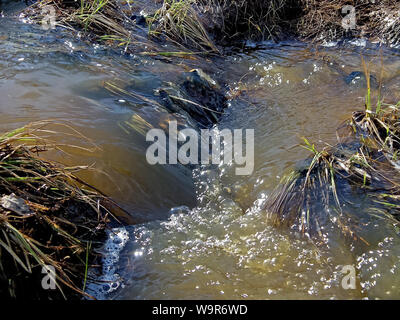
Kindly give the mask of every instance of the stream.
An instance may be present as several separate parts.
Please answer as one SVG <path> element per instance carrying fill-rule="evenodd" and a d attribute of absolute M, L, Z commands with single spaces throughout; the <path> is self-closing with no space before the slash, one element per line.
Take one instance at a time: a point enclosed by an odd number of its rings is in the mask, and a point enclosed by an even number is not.
<path fill-rule="evenodd" d="M 93 45 L 62 29 L 44 31 L 40 27 L 24 23 L 6 15 L 0 21 L 0 132 L 21 127 L 30 122 L 50 119 L 70 125 L 100 148 L 95 152 L 72 148 L 67 155 L 55 151 L 45 156 L 68 165 L 94 164 L 96 170 L 79 174 L 83 179 L 110 196 L 131 214 L 134 225 L 113 229 L 104 248 L 103 283 L 89 283 L 88 292 L 100 299 L 353 299 L 400 298 L 400 232 L 395 227 L 375 220 L 366 236 L 370 247 L 360 250 L 341 239 L 335 239 L 324 254 L 309 240 L 290 230 L 277 229 L 267 223 L 262 205 L 283 177 L 301 161 L 310 156 L 310 152 L 300 147 L 303 137 L 316 144 L 317 148 L 337 143 L 335 129 L 355 111 L 363 109 L 366 88 L 346 83 L 345 76 L 361 69 L 361 53 L 371 64 L 371 71 L 378 77 L 383 60 L 383 89 L 386 103 L 400 101 L 400 49 L 383 47 L 363 41 L 327 44 L 317 48 L 295 41 L 276 43 L 271 42 L 249 43 L 243 50 L 234 52 L 225 57 L 168 60 L 122 53 L 98 44 Z M 200 68 L 227 88 L 232 98 L 217 128 L 255 129 L 255 171 L 249 176 L 235 176 L 235 165 L 185 167 L 180 165 L 149 165 L 146 159 L 146 132 L 152 128 L 165 128 L 175 116 L 152 102 L 155 98 L 154 91 L 167 82 L 178 82 L 181 74 L 195 68 Z M 357 289 L 345 290 L 341 287 L 343 265 L 353 265 L 357 270 Z M 91 147 L 90 142 L 61 134 L 56 142 Z M 190 123 L 180 118 L 181 127 L 190 127 Z M 110 84 L 123 89 L 119 91 L 109 90 Z"/>

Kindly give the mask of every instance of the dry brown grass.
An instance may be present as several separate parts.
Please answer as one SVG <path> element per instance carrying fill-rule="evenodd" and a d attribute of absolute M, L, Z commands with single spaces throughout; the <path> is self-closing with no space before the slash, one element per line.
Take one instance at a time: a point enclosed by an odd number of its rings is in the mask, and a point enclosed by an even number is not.
<path fill-rule="evenodd" d="M 82 181 L 75 174 L 86 167 L 73 167 L 67 168 L 43 159 L 38 155 L 50 148 L 58 148 L 43 137 L 55 132 L 49 128 L 50 122 L 39 122 L 0 136 L 0 297 L 5 298 L 53 299 L 74 297 L 79 298 L 84 294 L 84 287 L 89 266 L 95 263 L 97 255 L 93 249 L 98 246 L 105 235 L 104 230 L 112 215 L 108 208 L 115 203 Z M 56 272 L 56 281 L 58 290 L 44 290 L 40 284 L 44 275 L 40 273 L 45 266 L 52 266 Z M 8 202 L 4 202 L 7 197 L 18 204 L 14 206 Z M 75 132 L 70 130 L 69 134 L 76 135 L 79 139 L 83 138 Z M 64 129 L 70 127 L 59 124 Z"/>
<path fill-rule="evenodd" d="M 396 0 L 388 0 L 376 1 L 356 0 L 299 0 L 303 13 L 298 22 L 296 28 L 298 35 L 303 38 L 313 40 L 334 40 L 346 37 L 356 37 L 363 36 L 380 40 L 385 42 L 396 43 L 399 41 L 399 31 L 398 22 L 400 18 L 400 1 Z M 342 13 L 342 8 L 347 5 L 351 5 L 355 8 L 356 22 L 355 28 L 347 31 L 342 27 L 342 20 L 347 13 Z M 388 18 L 394 21 L 390 24 Z"/>
<path fill-rule="evenodd" d="M 45 8 L 49 6 L 55 8 L 55 21 L 57 26 L 76 31 L 82 31 L 85 36 L 95 41 L 103 41 L 125 47 L 125 49 L 132 48 L 136 46 L 146 46 L 150 48 L 153 47 L 148 39 L 134 32 L 135 28 L 135 24 L 132 20 L 121 7 L 120 3 L 116 0 L 81 0 L 77 2 L 62 0 L 41 0 L 24 10 L 24 15 L 37 24 L 41 24 L 46 15 L 49 13 Z"/>
<path fill-rule="evenodd" d="M 219 0 L 199 0 L 212 14 L 213 20 L 218 22 L 216 29 L 228 42 L 235 38 L 256 40 L 279 39 L 288 36 L 295 36 L 305 39 L 318 41 L 323 40 L 334 40 L 350 36 L 363 36 L 381 40 L 386 42 L 395 43 L 399 42 L 400 0 L 385 0 L 372 2 L 367 0 L 271 0 L 267 1 L 253 0 L 235 0 L 231 1 Z M 356 21 L 356 28 L 348 31 L 342 26 L 342 21 L 346 13 L 342 13 L 342 9 L 347 5 L 355 7 Z"/>
<path fill-rule="evenodd" d="M 199 17 L 198 11 L 196 10 L 197 4 L 197 0 L 165 0 L 162 6 L 150 20 L 150 34 L 154 36 L 163 35 L 180 46 L 184 46 L 197 49 L 206 52 L 219 52 L 219 51 L 211 39 L 205 27 Z"/>
<path fill-rule="evenodd" d="M 223 0 L 199 0 L 198 3 L 203 13 L 203 18 L 207 26 L 212 29 L 218 40 L 225 44 L 231 43 L 236 40 L 243 39 L 261 40 L 272 39 L 279 39 L 283 33 L 288 32 L 291 28 L 293 21 L 299 13 L 296 9 L 298 9 L 296 0 L 271 0 L 267 1 L 253 0 L 235 0 L 231 1 Z"/>
<path fill-rule="evenodd" d="M 217 53 L 221 51 L 218 46 L 233 46 L 244 40 L 265 40 L 270 39 L 279 40 L 289 37 L 295 37 L 315 41 L 336 40 L 345 37 L 368 37 L 372 39 L 395 44 L 400 43 L 400 0 L 384 0 L 375 2 L 364 0 L 205 0 L 163 0 L 153 15 L 148 18 L 150 38 L 164 38 L 181 47 L 191 50 Z M 157 52 L 157 44 L 146 37 L 140 36 L 135 32 L 134 24 L 121 8 L 117 0 L 84 0 L 73 5 L 66 0 L 40 0 L 26 11 L 26 15 L 34 21 L 40 23 L 43 17 L 42 8 L 49 4 L 56 8 L 57 24 L 71 29 L 76 28 L 83 30 L 94 38 L 122 45 L 133 50 L 144 43 L 152 51 Z M 356 15 L 356 28 L 349 30 L 343 29 L 342 22 L 345 15 L 341 9 L 348 4 L 354 6 Z"/>

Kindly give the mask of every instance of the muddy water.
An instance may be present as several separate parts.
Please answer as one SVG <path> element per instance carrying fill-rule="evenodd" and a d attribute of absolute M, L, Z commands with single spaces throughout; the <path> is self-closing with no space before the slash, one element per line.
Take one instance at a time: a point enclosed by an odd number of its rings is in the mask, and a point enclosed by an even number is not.
<path fill-rule="evenodd" d="M 106 265 L 102 279 L 114 282 L 89 286 L 91 293 L 100 298 L 128 299 L 171 298 L 213 299 L 336 298 L 400 298 L 400 241 L 398 229 L 377 220 L 372 222 L 364 237 L 371 243 L 368 248 L 356 248 L 337 238 L 327 252 L 322 252 L 309 241 L 289 231 L 276 229 L 268 225 L 260 208 L 283 175 L 310 154 L 298 145 L 305 136 L 319 147 L 336 142 L 335 128 L 353 112 L 363 107 L 365 89 L 345 84 L 344 75 L 361 68 L 360 53 L 373 60 L 372 73 L 379 74 L 380 51 L 370 44 L 357 43 L 313 49 L 301 43 L 265 44 L 249 47 L 242 52 L 232 53 L 225 61 L 181 60 L 167 61 L 123 54 L 98 46 L 90 45 L 66 32 L 58 30 L 45 32 L 41 29 L 6 18 L 0 18 L 0 125 L 2 132 L 36 120 L 51 119 L 67 124 L 82 133 L 99 148 L 95 153 L 66 147 L 68 154 L 52 153 L 47 157 L 69 164 L 93 164 L 96 171 L 83 174 L 83 178 L 121 203 L 139 224 L 114 231 L 105 247 Z M 177 81 L 181 73 L 195 67 L 200 67 L 229 86 L 233 100 L 219 127 L 232 129 L 247 128 L 255 129 L 255 170 L 251 176 L 239 177 L 234 174 L 235 166 L 197 167 L 193 171 L 181 166 L 151 166 L 147 164 L 145 134 L 149 128 L 164 128 L 174 117 L 153 102 L 155 90 L 165 81 Z M 400 68 L 400 53 L 394 49 L 382 49 L 384 89 L 388 102 L 399 100 Z M 341 285 L 343 265 L 354 265 L 357 270 L 357 290 L 344 290 Z M 89 141 L 63 134 L 54 137 L 59 143 L 93 147 Z M 188 122 L 180 118 L 181 126 L 189 126 Z"/>
<path fill-rule="evenodd" d="M 61 32 L 44 32 L 40 29 L 2 18 L 0 30 L 0 78 L 1 116 L 2 130 L 8 130 L 36 120 L 50 119 L 65 121 L 95 143 L 101 150 L 94 153 L 71 151 L 72 157 L 66 157 L 62 154 L 54 155 L 55 159 L 71 164 L 96 163 L 96 171 L 83 177 L 120 201 L 127 209 L 137 212 L 137 221 L 151 220 L 165 217 L 164 212 L 173 206 L 180 204 L 192 206 L 196 203 L 190 173 L 182 169 L 175 170 L 171 168 L 154 168 L 148 165 L 145 158 L 146 142 L 142 132 L 139 128 L 156 126 L 168 120 L 169 114 L 156 108 L 153 104 L 131 96 L 115 94 L 105 88 L 115 85 L 125 91 L 139 92 L 144 97 L 153 95 L 153 91 L 162 83 L 162 78 L 180 71 L 183 67 L 174 68 L 166 64 L 161 72 L 157 73 L 151 71 L 160 69 L 155 61 L 140 60 L 132 56 L 121 57 L 119 53 L 108 52 L 99 47 L 90 46 Z M 71 140 L 61 136 L 59 142 L 92 147 L 92 144 Z"/>

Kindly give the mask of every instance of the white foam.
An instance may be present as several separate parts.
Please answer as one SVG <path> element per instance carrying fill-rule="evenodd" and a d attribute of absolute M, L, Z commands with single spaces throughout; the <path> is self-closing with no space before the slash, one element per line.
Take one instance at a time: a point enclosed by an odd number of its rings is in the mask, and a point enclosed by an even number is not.
<path fill-rule="evenodd" d="M 102 275 L 97 278 L 96 282 L 90 282 L 88 285 L 88 292 L 97 299 L 102 300 L 106 299 L 108 295 L 123 286 L 123 280 L 119 275 L 117 270 L 121 252 L 129 241 L 129 232 L 124 228 L 115 228 L 108 231 L 108 238 L 103 247 L 102 252 L 103 256 L 102 261 Z M 94 277 L 97 277 L 93 274 L 90 274 Z"/>
<path fill-rule="evenodd" d="M 336 41 L 324 41 L 322 44 L 322 46 L 327 47 L 334 47 L 338 45 L 338 42 Z"/>
<path fill-rule="evenodd" d="M 349 42 L 351 44 L 355 46 L 362 47 L 366 47 L 367 43 L 366 39 L 362 38 L 363 39 L 356 39 Z"/>

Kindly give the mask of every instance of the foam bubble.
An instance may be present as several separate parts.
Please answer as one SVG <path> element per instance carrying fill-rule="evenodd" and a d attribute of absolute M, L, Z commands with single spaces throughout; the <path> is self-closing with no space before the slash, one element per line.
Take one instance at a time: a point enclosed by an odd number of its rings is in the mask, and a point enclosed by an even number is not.
<path fill-rule="evenodd" d="M 123 280 L 118 273 L 118 263 L 120 259 L 120 254 L 128 242 L 129 240 L 129 232 L 124 228 L 115 228 L 107 231 L 108 237 L 102 249 L 103 258 L 102 259 L 102 272 L 101 276 L 97 278 L 96 282 L 89 282 L 87 291 L 97 299 L 102 300 L 107 298 L 107 296 L 123 286 Z M 95 279 L 97 277 L 92 274 Z"/>

